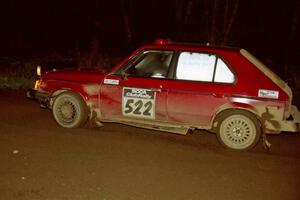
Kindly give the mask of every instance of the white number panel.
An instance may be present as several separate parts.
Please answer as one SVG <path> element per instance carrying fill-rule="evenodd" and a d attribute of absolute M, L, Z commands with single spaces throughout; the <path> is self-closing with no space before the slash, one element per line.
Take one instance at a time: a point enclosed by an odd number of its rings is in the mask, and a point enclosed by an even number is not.
<path fill-rule="evenodd" d="M 123 88 L 122 103 L 122 112 L 124 116 L 134 117 L 145 118 L 154 119 L 155 117 L 155 92 L 148 89 L 136 88 L 130 88 L 125 87 Z"/>

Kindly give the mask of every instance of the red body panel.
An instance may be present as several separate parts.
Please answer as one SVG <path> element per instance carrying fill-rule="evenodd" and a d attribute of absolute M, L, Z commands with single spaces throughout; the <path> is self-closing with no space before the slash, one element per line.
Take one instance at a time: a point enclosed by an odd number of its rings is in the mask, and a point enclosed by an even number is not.
<path fill-rule="evenodd" d="M 107 119 L 123 119 L 122 110 L 122 91 L 123 87 L 137 88 L 150 89 L 154 89 L 152 90 L 163 88 L 164 81 L 159 79 L 146 80 L 142 78 L 132 77 L 128 77 L 127 80 L 123 80 L 119 77 L 109 75 L 104 78 L 108 79 L 119 80 L 119 85 L 102 84 L 101 88 L 100 97 L 101 101 L 100 106 L 103 117 Z M 155 120 L 160 121 L 166 121 L 167 116 L 166 113 L 166 104 L 167 92 L 163 89 L 159 92 L 156 92 L 155 116 Z"/>

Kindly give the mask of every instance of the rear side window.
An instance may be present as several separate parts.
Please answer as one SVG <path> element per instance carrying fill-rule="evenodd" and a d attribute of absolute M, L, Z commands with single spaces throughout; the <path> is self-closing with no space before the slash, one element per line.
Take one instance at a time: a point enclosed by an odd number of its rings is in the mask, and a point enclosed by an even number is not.
<path fill-rule="evenodd" d="M 225 83 L 233 83 L 235 80 L 234 75 L 229 68 L 224 62 L 222 59 L 219 58 L 217 59 L 216 70 L 214 82 Z"/>
<path fill-rule="evenodd" d="M 202 81 L 206 82 L 229 83 L 234 83 L 234 75 L 232 72 L 222 59 L 213 54 L 200 53 L 194 52 L 183 52 L 179 55 L 176 73 L 176 79 L 181 80 Z"/>

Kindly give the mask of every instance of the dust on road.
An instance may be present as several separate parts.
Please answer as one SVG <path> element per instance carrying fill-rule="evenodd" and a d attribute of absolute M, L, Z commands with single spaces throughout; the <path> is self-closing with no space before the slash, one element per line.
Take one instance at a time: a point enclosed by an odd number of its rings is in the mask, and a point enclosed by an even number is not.
<path fill-rule="evenodd" d="M 300 134 L 287 134 L 269 137 L 272 146 L 270 151 L 265 150 L 260 143 L 255 149 L 248 152 L 237 152 L 225 149 L 219 145 L 214 135 L 204 131 L 195 131 L 193 135 L 183 136 L 136 128 L 123 125 L 110 123 L 100 128 L 63 129 L 57 126 L 53 119 L 49 110 L 40 109 L 36 102 L 27 100 L 22 94 L 0 92 L 0 106 L 1 110 L 0 119 L 0 200 L 8 200 L 12 199 L 21 200 L 69 200 L 116 200 L 131 199 L 135 200 L 170 199 L 220 200 L 243 199 L 277 199 L 296 200 L 300 199 Z"/>

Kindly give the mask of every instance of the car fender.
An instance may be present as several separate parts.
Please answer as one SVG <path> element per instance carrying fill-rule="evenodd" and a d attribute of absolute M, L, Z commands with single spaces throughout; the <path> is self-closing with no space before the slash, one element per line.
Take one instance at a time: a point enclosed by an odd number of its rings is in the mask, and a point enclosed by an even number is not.
<path fill-rule="evenodd" d="M 254 105 L 248 104 L 250 103 L 240 102 L 235 101 L 233 102 L 229 102 L 224 104 L 217 108 L 212 117 L 211 124 L 212 129 L 213 129 L 217 126 L 217 122 L 216 120 L 219 115 L 224 112 L 231 110 L 243 110 L 253 114 L 259 121 L 261 124 L 261 118 L 260 120 L 259 114 L 257 110 Z"/>
<path fill-rule="evenodd" d="M 50 80 L 46 82 L 47 87 L 42 89 L 45 90 L 50 90 L 51 97 L 50 106 L 52 106 L 53 100 L 54 102 L 56 96 L 57 96 L 63 92 L 67 91 L 71 91 L 77 93 L 82 97 L 89 107 L 93 108 L 98 106 L 98 98 L 99 88 L 100 88 L 99 84 L 93 83 L 81 83 L 65 81 L 60 81 L 56 80 L 54 81 Z"/>

